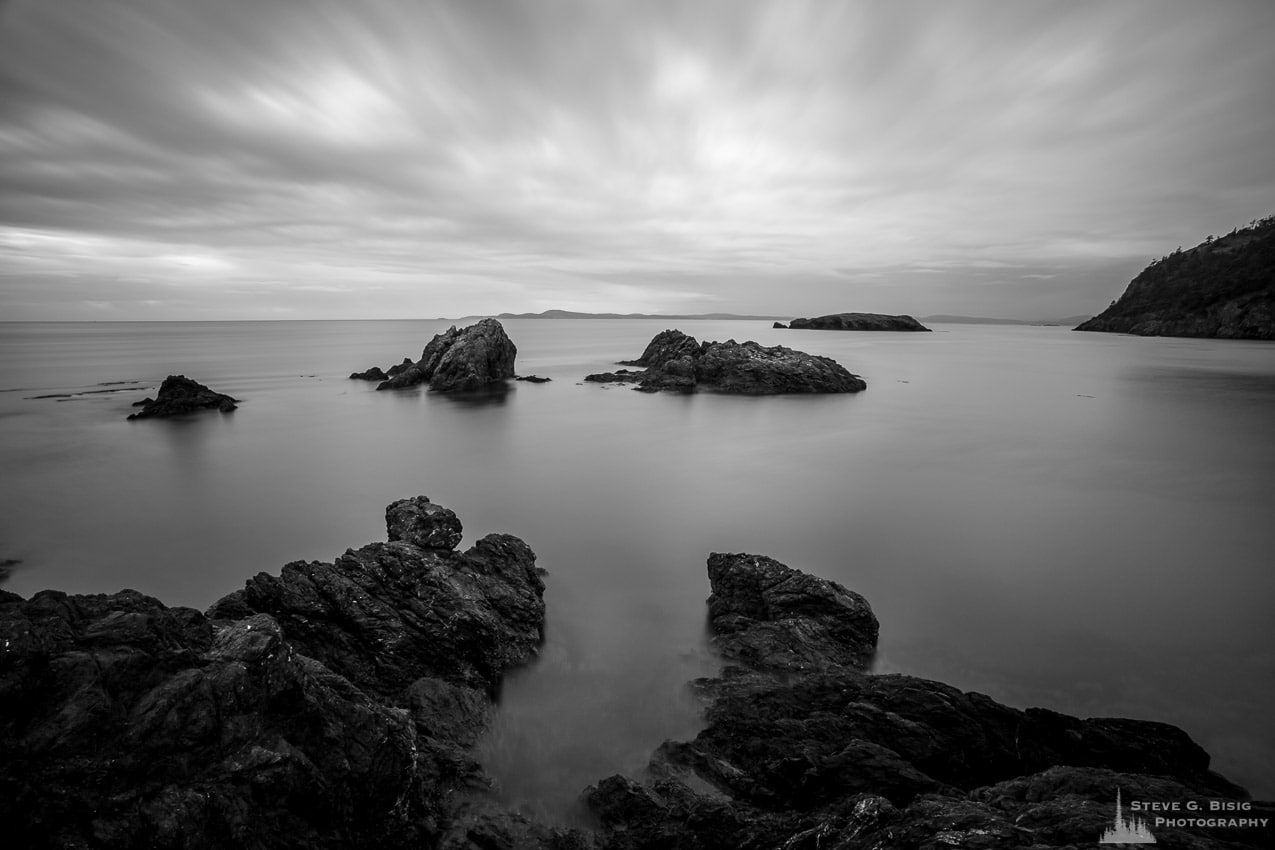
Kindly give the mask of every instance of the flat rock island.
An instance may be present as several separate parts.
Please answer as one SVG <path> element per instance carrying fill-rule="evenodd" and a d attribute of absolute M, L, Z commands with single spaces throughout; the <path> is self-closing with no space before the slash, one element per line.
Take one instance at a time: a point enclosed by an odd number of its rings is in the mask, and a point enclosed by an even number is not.
<path fill-rule="evenodd" d="M 668 391 L 686 393 L 704 391 L 749 395 L 800 393 L 849 393 L 866 389 L 866 382 L 830 358 L 814 355 L 780 346 L 766 347 L 752 341 L 701 342 L 678 330 L 670 329 L 656 335 L 637 360 L 621 361 L 621 365 L 644 367 L 639 370 L 624 370 L 586 375 L 584 381 L 600 383 L 635 383 L 637 390 L 647 392 Z"/>
<path fill-rule="evenodd" d="M 790 329 L 837 330 L 852 331 L 903 331 L 926 332 L 931 331 L 910 315 L 893 315 L 849 312 L 847 313 L 831 314 L 813 318 L 793 318 L 786 327 Z M 774 326 L 778 328 L 785 328 L 781 323 L 776 322 Z"/>

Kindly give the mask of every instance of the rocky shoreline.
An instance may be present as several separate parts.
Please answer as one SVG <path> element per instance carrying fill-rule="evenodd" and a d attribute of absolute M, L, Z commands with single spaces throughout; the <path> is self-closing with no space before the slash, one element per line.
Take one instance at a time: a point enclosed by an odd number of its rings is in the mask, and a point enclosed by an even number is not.
<path fill-rule="evenodd" d="M 458 824 L 458 798 L 487 784 L 469 749 L 481 734 L 503 672 L 536 657 L 544 628 L 543 582 L 530 547 L 512 535 L 488 534 L 463 553 L 454 551 L 462 526 L 453 513 L 418 496 L 387 508 L 388 541 L 348 551 L 333 563 L 294 562 L 275 576 L 262 573 L 203 613 L 165 604 L 134 591 L 80 597 L 44 590 L 28 600 L 0 590 L 0 813 L 9 840 L 22 847 L 437 847 Z"/>
<path fill-rule="evenodd" d="M 879 627 L 867 599 L 841 586 L 753 554 L 713 554 L 708 558 L 710 640 L 726 665 L 719 676 L 692 685 L 707 701 L 706 727 L 693 740 L 660 744 L 643 777 L 604 777 L 582 794 L 597 830 L 554 829 L 501 807 L 472 752 L 490 720 L 503 674 L 536 658 L 545 633 L 544 583 L 533 552 L 519 537 L 494 533 L 457 552 L 463 528 L 454 513 L 422 496 L 393 503 L 386 510 L 387 541 L 350 550 L 334 561 L 288 563 L 278 575 L 259 574 L 203 612 L 166 605 L 134 591 L 80 597 L 44 590 L 28 600 L 0 590 L 0 815 L 17 846 L 202 848 L 235 847 L 519 848 L 621 850 L 644 848 L 1056 848 L 1092 846 L 1112 821 L 1117 789 L 1126 801 L 1217 802 L 1242 818 L 1266 819 L 1266 828 L 1150 827 L 1166 848 L 1271 847 L 1273 810 L 1209 769 L 1209 756 L 1180 729 L 1161 723 L 1112 718 L 1080 719 L 1041 709 L 1017 710 L 931 680 L 870 673 Z"/>

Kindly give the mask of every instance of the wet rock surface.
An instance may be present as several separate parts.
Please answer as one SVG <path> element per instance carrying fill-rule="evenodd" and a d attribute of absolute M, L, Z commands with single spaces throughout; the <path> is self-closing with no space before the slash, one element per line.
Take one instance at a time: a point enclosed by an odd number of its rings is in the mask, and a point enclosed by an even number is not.
<path fill-rule="evenodd" d="M 894 315 L 852 312 L 848 313 L 833 314 L 811 318 L 793 318 L 788 325 L 788 329 L 838 330 L 851 331 L 902 331 L 927 332 L 931 331 L 910 315 Z M 784 326 L 776 322 L 776 329 Z"/>
<path fill-rule="evenodd" d="M 127 419 L 163 418 L 183 415 L 203 410 L 213 409 L 224 413 L 237 410 L 237 400 L 227 395 L 215 392 L 208 387 L 182 375 L 170 375 L 164 379 L 154 399 L 148 398 L 133 405 L 142 408 L 137 412 L 129 415 Z"/>
<path fill-rule="evenodd" d="M 702 390 L 734 394 L 753 395 L 857 392 L 866 388 L 866 382 L 829 358 L 793 350 L 782 346 L 766 347 L 752 341 L 700 342 L 678 330 L 665 330 L 655 337 L 636 361 L 623 361 L 621 365 L 646 367 L 640 370 L 624 370 L 586 375 L 585 381 L 603 383 L 635 383 L 637 390 L 648 392 L 666 391 L 688 393 Z"/>
<path fill-rule="evenodd" d="M 402 389 L 428 383 L 432 390 L 440 392 L 463 392 L 479 390 L 515 377 L 515 364 L 517 349 L 498 320 L 488 318 L 461 329 L 453 326 L 443 333 L 435 335 L 425 347 L 419 360 L 413 361 L 408 358 L 384 372 L 377 367 L 350 374 L 352 379 L 379 380 L 376 390 Z"/>
<path fill-rule="evenodd" d="M 1244 791 L 1209 770 L 1209 756 L 1179 728 L 1160 723 L 1112 718 L 1080 719 L 1041 709 L 1020 710 L 940 683 L 903 675 L 872 675 L 866 671 L 876 645 L 877 623 L 865 599 L 833 583 L 796 571 L 764 556 L 713 554 L 709 560 L 709 622 L 713 643 L 730 663 L 719 677 L 694 683 L 708 703 L 706 728 L 691 742 L 667 742 L 655 751 L 645 779 L 611 776 L 586 791 L 585 799 L 602 826 L 598 842 L 604 848 L 854 848 L 1070 848 L 1094 846 L 1114 818 L 1117 788 L 1125 800 L 1192 801 L 1224 800 L 1253 807 L 1244 817 L 1271 818 L 1271 804 L 1251 803 Z M 1161 846 L 1204 848 L 1267 847 L 1275 834 L 1267 828 L 1209 829 L 1171 826 L 1151 827 Z"/>
<path fill-rule="evenodd" d="M 844 587 L 755 554 L 712 554 L 708 560 L 710 640 L 728 664 L 718 677 L 692 683 L 706 703 L 706 727 L 692 740 L 659 745 L 642 777 L 604 777 L 582 797 L 597 823 L 596 833 L 554 828 L 502 807 L 471 751 L 489 724 L 502 673 L 535 657 L 544 634 L 543 583 L 532 552 L 519 538 L 492 533 L 460 553 L 461 523 L 454 513 L 422 496 L 386 508 L 388 540 L 348 551 L 332 563 L 294 562 L 277 575 L 260 574 L 204 612 L 164 604 L 134 591 L 81 597 L 46 590 L 28 600 L 0 590 L 0 810 L 8 840 L 22 847 L 266 848 L 423 847 L 441 850 L 634 850 L 641 848 L 864 850 L 871 848 L 1091 848 L 1114 819 L 1116 798 L 1208 807 L 1210 800 L 1235 805 L 1230 816 L 1267 820 L 1267 827 L 1150 826 L 1160 846 L 1183 848 L 1272 847 L 1274 809 L 1209 770 L 1209 756 L 1180 729 L 1161 723 L 1114 718 L 1080 719 L 1041 709 L 1018 709 L 934 681 L 869 672 L 879 625 L 866 599 Z"/>
<path fill-rule="evenodd" d="M 393 541 L 349 551 L 334 563 L 296 562 L 278 576 L 260 575 L 204 612 L 166 605 L 134 591 L 83 597 L 45 590 L 28 600 L 0 591 L 0 812 L 11 847 L 431 847 L 449 838 L 453 847 L 469 847 L 462 825 L 472 797 L 482 799 L 488 782 L 468 750 L 484 729 L 502 672 L 535 657 L 544 632 L 543 584 L 532 552 L 519 538 L 489 534 L 464 553 L 452 550 L 460 528 L 454 514 L 421 498 L 391 505 L 387 513 Z M 559 831 L 537 826 L 533 832 L 545 845 L 566 840 Z"/>

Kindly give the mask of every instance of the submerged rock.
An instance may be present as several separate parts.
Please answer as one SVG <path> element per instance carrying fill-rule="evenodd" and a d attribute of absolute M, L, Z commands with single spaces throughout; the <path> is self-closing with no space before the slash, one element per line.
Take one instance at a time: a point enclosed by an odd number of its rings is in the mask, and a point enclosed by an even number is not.
<path fill-rule="evenodd" d="M 1117 788 L 1125 799 L 1176 801 L 1216 799 L 1253 806 L 1249 816 L 1270 817 L 1270 805 L 1249 802 L 1246 792 L 1210 771 L 1208 754 L 1178 728 L 1160 723 L 1112 718 L 1080 719 L 1041 709 L 1017 710 L 940 683 L 903 675 L 872 675 L 865 671 L 877 644 L 877 621 L 865 599 L 837 584 L 794 570 L 765 556 L 713 554 L 709 559 L 709 622 L 713 643 L 731 664 L 719 678 L 697 681 L 696 687 L 710 702 L 706 728 L 690 742 L 667 742 L 654 752 L 645 781 L 615 775 L 586 790 L 584 799 L 602 824 L 602 848 L 864 848 L 1038 848 L 1092 846 L 1113 820 Z M 1216 833 L 1166 826 L 1155 833 L 1164 845 L 1199 848 L 1266 847 L 1275 835 L 1269 826 Z"/>
<path fill-rule="evenodd" d="M 488 535 L 463 554 L 452 550 L 461 528 L 453 513 L 422 498 L 392 504 L 386 513 L 392 541 L 349 551 L 333 563 L 290 563 L 279 576 L 259 575 L 203 613 L 172 607 L 133 591 L 82 597 L 45 590 L 29 600 L 0 591 L 0 815 L 12 846 L 208 848 L 222 847 L 397 848 L 436 846 L 453 828 L 469 793 L 481 793 L 488 782 L 467 749 L 483 731 L 502 672 L 535 657 L 544 632 L 543 584 L 527 544 L 509 535 Z M 536 834 L 548 842 L 560 834 L 542 827 Z"/>
<path fill-rule="evenodd" d="M 488 318 L 460 330 L 454 326 L 435 336 L 425 347 L 419 360 L 413 361 L 409 358 L 384 372 L 375 366 L 365 372 L 352 374 L 350 378 L 376 379 L 373 374 L 381 373 L 377 390 L 400 389 L 428 383 L 431 389 L 440 392 L 462 392 L 482 389 L 514 377 L 517 348 L 509 338 L 498 320 Z"/>
<path fill-rule="evenodd" d="M 215 409 L 224 413 L 237 410 L 237 400 L 227 395 L 219 393 L 183 375 L 170 375 L 164 379 L 155 399 L 148 398 L 134 405 L 142 407 L 139 411 L 129 415 L 127 419 L 160 418 L 176 416 L 207 409 Z"/>
<path fill-rule="evenodd" d="M 788 329 L 844 330 L 849 331 L 913 331 L 926 332 L 931 331 L 911 316 L 852 312 L 848 313 L 832 314 L 813 318 L 794 318 L 789 323 Z M 776 322 L 775 327 L 784 327 Z"/>
<path fill-rule="evenodd" d="M 637 383 L 636 389 L 647 392 L 668 391 L 688 393 L 701 390 L 750 395 L 797 393 L 830 393 L 857 392 L 866 388 L 866 382 L 829 358 L 793 350 L 782 346 L 766 347 L 752 341 L 700 342 L 678 330 L 665 330 L 655 337 L 636 361 L 622 361 L 623 365 L 644 366 L 642 371 L 627 370 L 587 375 L 585 381 L 607 383 Z"/>

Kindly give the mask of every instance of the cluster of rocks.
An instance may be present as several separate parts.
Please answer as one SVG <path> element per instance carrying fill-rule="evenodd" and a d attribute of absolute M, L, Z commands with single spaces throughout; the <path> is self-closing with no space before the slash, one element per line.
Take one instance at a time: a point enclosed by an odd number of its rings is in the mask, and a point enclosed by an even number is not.
<path fill-rule="evenodd" d="M 208 387 L 182 375 L 170 375 L 164 379 L 155 398 L 147 398 L 132 405 L 142 409 L 129 415 L 127 419 L 164 418 L 182 415 L 202 410 L 214 409 L 224 413 L 237 410 L 237 400 L 228 395 L 215 392 Z"/>
<path fill-rule="evenodd" d="M 639 370 L 624 370 L 586 375 L 584 381 L 604 383 L 636 383 L 635 389 L 646 392 L 667 391 L 688 393 L 700 390 L 749 395 L 796 393 L 835 393 L 856 392 L 866 389 L 866 382 L 830 358 L 814 355 L 780 346 L 766 347 L 752 341 L 700 342 L 679 330 L 671 329 L 657 334 L 636 361 L 622 361 L 621 365 L 644 367 Z"/>
<path fill-rule="evenodd" d="M 517 349 L 498 320 L 489 318 L 459 330 L 454 326 L 435 336 L 425 347 L 419 360 L 414 362 L 407 358 L 387 371 L 375 366 L 363 372 L 352 373 L 349 378 L 379 381 L 376 390 L 401 389 L 428 383 L 432 390 L 442 392 L 462 392 L 482 389 L 515 377 L 514 369 Z"/>
<path fill-rule="evenodd" d="M 871 331 L 917 331 L 926 332 L 931 331 L 910 315 L 895 315 L 849 312 L 850 313 L 831 314 L 813 318 L 796 318 L 791 320 L 787 326 L 778 321 L 774 323 L 773 328 L 830 330 Z"/>
<path fill-rule="evenodd" d="M 602 823 L 599 846 L 615 850 L 668 847 L 857 850 L 873 848 L 1073 848 L 1094 845 L 1113 820 L 1118 788 L 1126 800 L 1227 800 L 1252 806 L 1246 817 L 1271 818 L 1274 806 L 1249 802 L 1244 791 L 1209 770 L 1209 756 L 1180 729 L 1160 723 L 1108 718 L 1083 720 L 1041 709 L 1017 710 L 940 683 L 903 675 L 869 675 L 879 625 L 864 598 L 836 584 L 793 570 L 769 558 L 745 554 L 713 554 L 709 560 L 709 619 L 713 643 L 729 664 L 720 677 L 695 683 L 710 702 L 706 728 L 691 742 L 666 742 L 653 754 L 646 780 L 613 775 L 587 790 L 586 802 Z M 1194 848 L 1267 847 L 1275 836 L 1269 827 L 1201 830 L 1166 826 L 1154 832 L 1161 845 Z"/>
<path fill-rule="evenodd" d="M 1274 810 L 1209 770 L 1209 756 L 1181 730 L 1164 724 L 1113 718 L 1083 720 L 1040 709 L 1019 710 L 927 679 L 869 673 L 880 627 L 861 595 L 763 556 L 713 553 L 708 560 L 710 640 L 728 664 L 718 677 L 693 683 L 707 701 L 706 726 L 693 740 L 661 744 L 641 779 L 611 775 L 583 792 L 596 832 L 550 828 L 500 806 L 473 754 L 504 672 L 536 657 L 545 630 L 544 585 L 532 551 L 517 537 L 492 533 L 458 553 L 463 527 L 454 513 L 422 496 L 386 508 L 388 540 L 348 551 L 333 562 L 293 562 L 276 575 L 260 574 L 204 612 L 166 605 L 134 591 L 77 597 L 46 590 L 28 600 L 0 590 L 0 815 L 13 846 L 132 848 L 307 847 L 439 848 L 443 850 L 553 850 L 975 848 L 1073 848 L 1093 845 L 1112 821 L 1117 791 L 1127 800 L 1226 801 L 1268 825 L 1260 828 L 1152 827 L 1161 846 L 1204 849 L 1272 847 Z"/>
<path fill-rule="evenodd" d="M 29 600 L 0 590 L 0 814 L 10 846 L 134 848 L 305 847 L 470 847 L 469 832 L 482 833 L 483 817 L 466 815 L 468 791 L 480 795 L 488 782 L 469 750 L 484 728 L 502 672 L 535 658 L 544 634 L 543 582 L 530 547 L 513 535 L 489 534 L 463 553 L 455 551 L 463 530 L 454 513 L 419 496 L 387 508 L 388 541 L 348 551 L 333 563 L 294 562 L 275 575 L 260 574 L 204 612 L 166 605 L 134 591 L 80 597 L 44 590 Z M 558 834 L 509 815 L 503 829 L 520 828 L 548 847 Z"/>

